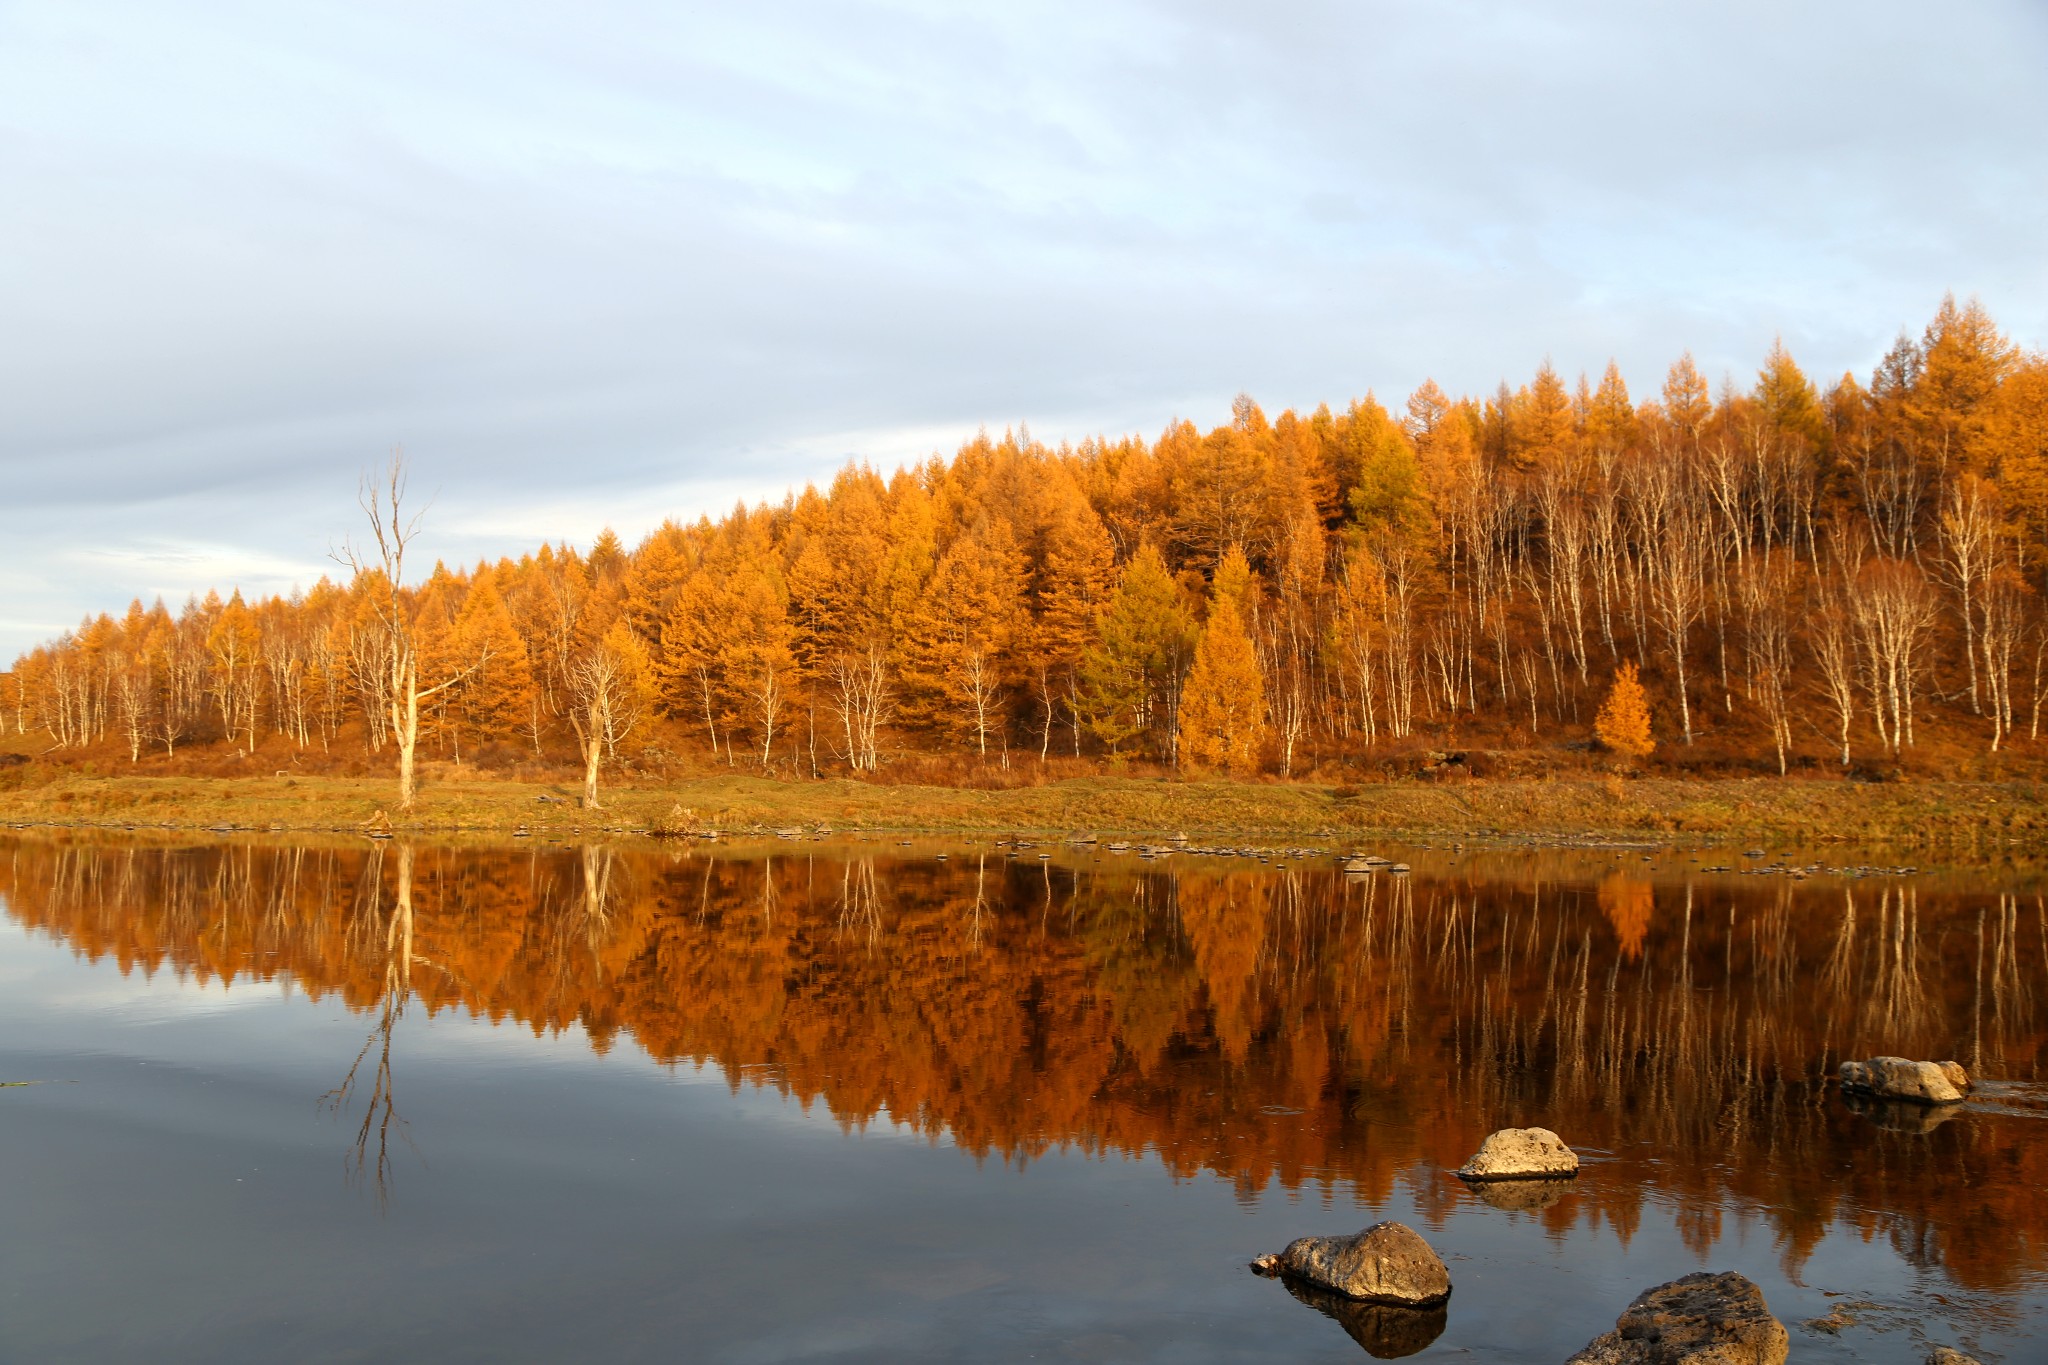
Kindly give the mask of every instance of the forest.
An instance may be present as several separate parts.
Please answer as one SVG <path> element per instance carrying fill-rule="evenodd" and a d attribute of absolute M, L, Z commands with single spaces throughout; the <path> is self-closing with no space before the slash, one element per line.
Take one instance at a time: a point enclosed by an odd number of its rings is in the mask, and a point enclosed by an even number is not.
<path fill-rule="evenodd" d="M 1428 381 L 1394 408 L 1369 393 L 1344 409 L 1269 415 L 1241 396 L 1227 425 L 1049 447 L 1016 430 L 886 473 L 859 463 L 777 502 L 662 526 L 631 548 L 613 534 L 405 580 L 403 481 L 365 484 L 373 552 L 291 596 L 133 603 L 26 652 L 0 680 L 0 731 L 46 759 L 164 769 L 205 755 L 364 773 L 414 757 L 519 772 L 581 770 L 593 801 L 600 768 L 623 774 L 723 766 L 796 778 L 918 772 L 966 781 L 1101 768 L 1320 779 L 1581 767 L 1711 774 L 2008 775 L 2036 761 L 2048 673 L 2048 357 L 2013 344 L 1978 302 L 1946 299 L 1919 337 L 1904 332 L 1870 376 L 1817 384 L 1776 344 L 1750 382 L 1711 385 L 1688 354 L 1671 365 L 1654 397 L 1634 396 L 1616 367 L 1570 383 L 1546 362 L 1525 385 L 1457 398 Z"/>

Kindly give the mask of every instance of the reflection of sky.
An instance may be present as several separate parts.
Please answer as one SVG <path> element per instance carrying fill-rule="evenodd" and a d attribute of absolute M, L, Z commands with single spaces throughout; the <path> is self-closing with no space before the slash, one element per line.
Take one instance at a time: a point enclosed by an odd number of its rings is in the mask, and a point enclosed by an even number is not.
<path fill-rule="evenodd" d="M 397 1026 L 393 1070 L 403 1133 L 389 1208 L 348 1185 L 342 1159 L 355 1122 L 316 1109 L 356 1052 L 372 1017 L 247 981 L 226 992 L 246 1005 L 223 1014 L 218 989 L 87 965 L 61 946 L 11 930 L 0 938 L 0 1078 L 75 1082 L 0 1092 L 0 1169 L 32 1173 L 0 1194 L 10 1236 L 0 1256 L 0 1357 L 132 1359 L 431 1357 L 781 1360 L 842 1353 L 899 1360 L 1075 1355 L 1102 1360 L 1356 1359 L 1337 1327 L 1244 1270 L 1246 1259 L 1307 1231 L 1347 1231 L 1386 1215 L 1420 1227 L 1448 1261 L 1456 1288 L 1438 1354 L 1554 1362 L 1605 1328 L 1638 1290 L 1700 1267 L 1740 1270 L 1761 1284 L 1803 1359 L 1918 1360 L 1905 1319 L 1924 1319 L 1929 1340 L 1957 1341 L 1957 1322 L 2016 1360 L 2045 1323 L 2037 1285 L 2031 1302 L 1979 1301 L 1838 1222 L 1789 1282 L 1769 1224 L 1757 1210 L 1730 1206 L 1704 1263 L 1681 1240 L 1682 1209 L 1653 1192 L 1630 1236 L 1582 1215 L 1560 1236 L 1532 1217 L 1489 1210 L 1459 1186 L 1443 1217 L 1421 1210 L 1420 1186 L 1448 1177 L 1414 1169 L 1383 1207 L 1359 1208 L 1348 1186 L 1244 1196 L 1216 1175 L 1170 1181 L 1155 1162 L 1052 1152 L 1019 1166 L 981 1160 L 878 1120 L 857 1134 L 752 1085 L 730 1095 L 715 1072 L 655 1067 L 630 1047 L 596 1057 L 584 1039 L 412 1008 Z M 1889 1305 L 1836 1339 L 1796 1325 L 1852 1298 Z"/>
<path fill-rule="evenodd" d="M 311 582 L 351 523 L 354 475 L 402 442 L 437 502 L 428 550 L 463 559 L 725 508 L 863 455 L 891 464 L 1021 420 L 1050 440 L 1221 421 L 1239 389 L 1275 408 L 1404 394 L 1427 374 L 1462 392 L 1527 377 L 1547 354 L 1569 376 L 1616 357 L 1641 391 L 1687 346 L 1711 379 L 1748 376 L 1777 332 L 1817 377 L 1868 369 L 1900 325 L 1922 325 L 1945 290 L 1978 294 L 2023 340 L 2048 341 L 2048 289 L 2038 250 L 2048 193 L 2036 131 L 2048 115 L 2048 20 L 2032 0 L 1933 9 L 1891 0 L 1857 6 L 1552 4 L 1224 5 L 1046 0 L 969 8 L 906 0 L 743 6 L 462 6 L 108 0 L 0 8 L 0 369 L 10 526 L 0 565 L 0 656 L 129 595 Z"/>

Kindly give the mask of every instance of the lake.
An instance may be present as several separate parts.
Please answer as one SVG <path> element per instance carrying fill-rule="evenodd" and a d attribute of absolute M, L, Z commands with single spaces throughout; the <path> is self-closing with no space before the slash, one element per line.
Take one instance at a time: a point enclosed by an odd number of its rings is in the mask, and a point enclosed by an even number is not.
<path fill-rule="evenodd" d="M 1878 855 L 1674 849 L 1373 846 L 1414 871 L 1347 876 L 1333 858 L 980 840 L 420 843 L 14 830 L 0 846 L 0 1360 L 1339 1361 L 1402 1355 L 1555 1363 L 1607 1328 L 1637 1291 L 1697 1269 L 1737 1269 L 1760 1284 L 1801 1360 L 1917 1361 L 1934 1342 L 2009 1361 L 2048 1359 L 2048 882 L 2029 865 L 1904 868 Z M 1441 1315 L 1329 1315 L 1245 1267 L 1298 1235 L 1353 1231 L 1386 1217 L 1411 1224 L 1446 1258 L 1455 1290 Z M 1828 1081 L 1840 1060 L 1882 1053 L 1961 1060 L 1983 1083 L 1966 1106 L 1934 1111 L 1856 1103 Z M 1554 1128 L 1585 1160 L 1576 1182 L 1471 1189 L 1449 1174 L 1497 1127 Z"/>

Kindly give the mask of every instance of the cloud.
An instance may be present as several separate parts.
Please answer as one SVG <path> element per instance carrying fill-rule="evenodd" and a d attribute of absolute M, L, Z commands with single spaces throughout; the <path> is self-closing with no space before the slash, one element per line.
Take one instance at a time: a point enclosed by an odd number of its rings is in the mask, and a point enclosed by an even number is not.
<path fill-rule="evenodd" d="M 1746 376 L 1778 333 L 1814 374 L 1867 369 L 1899 326 L 1921 324 L 1945 290 L 1978 294 L 2023 341 L 2048 341 L 2048 183 L 2034 131 L 2048 118 L 2048 18 L 2027 0 L 1938 12 L 1915 6 L 1376 4 L 774 4 L 748 7 L 164 3 L 15 4 L 0 19 L 0 265 L 3 464 L 13 524 L 0 558 L 0 656 L 156 584 L 176 598 L 228 570 L 285 588 L 353 527 L 355 478 L 402 442 L 437 502 L 428 551 L 462 559 L 711 511 L 818 477 L 854 453 L 889 465 L 1017 421 L 1050 439 L 1220 420 L 1239 389 L 1277 407 L 1404 393 L 1427 375 L 1466 391 L 1525 376 L 1547 355 L 1569 374 L 1617 358 L 1640 388 L 1689 347 L 1710 375 Z"/>

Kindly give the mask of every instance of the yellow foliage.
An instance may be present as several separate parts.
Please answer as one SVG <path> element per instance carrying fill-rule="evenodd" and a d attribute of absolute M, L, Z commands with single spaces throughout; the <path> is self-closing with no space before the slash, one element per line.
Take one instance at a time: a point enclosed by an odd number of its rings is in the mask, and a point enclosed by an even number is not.
<path fill-rule="evenodd" d="M 1595 735 L 1604 747 L 1633 758 L 1647 757 L 1655 747 L 1647 698 L 1634 664 L 1624 663 L 1617 670 L 1613 686 L 1595 719 Z"/>

